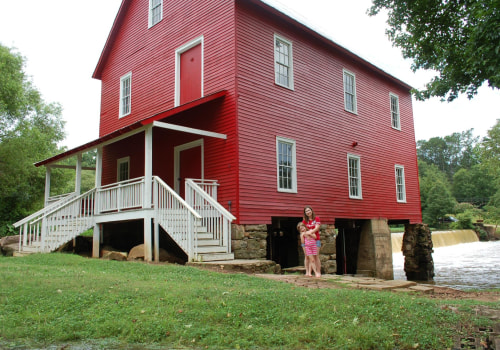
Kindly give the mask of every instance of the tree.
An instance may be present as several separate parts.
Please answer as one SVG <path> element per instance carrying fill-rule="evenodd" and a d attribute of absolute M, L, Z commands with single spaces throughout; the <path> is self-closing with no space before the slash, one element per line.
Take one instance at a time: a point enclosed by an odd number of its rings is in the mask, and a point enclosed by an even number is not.
<path fill-rule="evenodd" d="M 416 98 L 424 100 L 434 96 L 453 101 L 461 93 L 466 93 L 469 99 L 477 93 L 478 88 L 486 82 L 493 88 L 500 88 L 500 0 L 415 1 L 407 0 L 373 0 L 369 13 L 372 17 L 384 9 L 388 11 L 388 20 L 389 28 L 386 32 L 394 46 L 401 48 L 404 57 L 412 59 L 412 70 L 424 69 L 437 71 L 437 75 L 420 91 L 415 91 Z"/>
<path fill-rule="evenodd" d="M 460 133 L 454 133 L 443 138 L 439 137 L 435 137 L 428 140 L 419 140 L 417 143 L 417 155 L 419 160 L 422 160 L 429 164 L 434 164 L 447 175 L 449 180 L 452 180 L 455 173 L 458 169 L 463 168 L 468 169 L 477 164 L 478 164 L 478 157 L 477 152 L 479 137 L 474 137 L 472 133 L 474 129 L 470 129 Z"/>
<path fill-rule="evenodd" d="M 423 211 L 424 222 L 432 225 L 438 223 L 439 219 L 448 214 L 452 212 L 456 204 L 456 202 L 449 190 L 444 183 L 439 180 L 433 184 L 426 199 L 425 208 Z"/>
<path fill-rule="evenodd" d="M 420 192 L 421 204 L 422 212 L 425 213 L 427 208 L 428 203 L 428 199 L 430 196 L 436 183 L 439 183 L 443 187 L 450 193 L 451 186 L 449 182 L 445 173 L 439 170 L 437 166 L 433 164 L 429 164 L 424 161 L 420 160 L 418 161 L 419 175 Z"/>
<path fill-rule="evenodd" d="M 484 171 L 480 165 L 476 165 L 469 169 L 462 168 L 455 173 L 453 177 L 452 193 L 458 202 L 468 202 L 477 206 L 481 206 L 487 203 L 492 195 L 495 191 L 496 187 L 493 176 Z"/>
<path fill-rule="evenodd" d="M 482 167 L 487 171 L 499 181 L 498 185 L 500 185 L 500 119 L 497 119 L 496 124 L 487 132 L 487 136 L 482 140 L 479 151 Z"/>
<path fill-rule="evenodd" d="M 24 58 L 18 54 L 0 44 L 0 236 L 6 231 L 6 224 L 10 224 L 42 206 L 45 180 L 45 170 L 33 166 L 34 162 L 47 158 L 62 151 L 56 144 L 64 139 L 64 123 L 61 118 L 62 108 L 57 104 L 46 104 L 24 72 Z M 68 181 L 62 172 L 54 171 L 52 178 L 53 189 L 61 188 Z"/>

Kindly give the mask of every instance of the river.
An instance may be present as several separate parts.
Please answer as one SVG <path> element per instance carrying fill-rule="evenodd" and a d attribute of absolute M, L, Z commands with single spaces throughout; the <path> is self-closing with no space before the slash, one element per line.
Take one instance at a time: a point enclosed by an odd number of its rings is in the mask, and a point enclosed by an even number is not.
<path fill-rule="evenodd" d="M 464 243 L 448 246 L 434 248 L 433 258 L 434 262 L 434 285 L 451 287 L 460 290 L 500 288 L 500 241 L 492 241 L 488 242 L 480 242 Z M 404 270 L 404 258 L 401 252 L 393 254 L 394 279 L 406 280 Z"/>

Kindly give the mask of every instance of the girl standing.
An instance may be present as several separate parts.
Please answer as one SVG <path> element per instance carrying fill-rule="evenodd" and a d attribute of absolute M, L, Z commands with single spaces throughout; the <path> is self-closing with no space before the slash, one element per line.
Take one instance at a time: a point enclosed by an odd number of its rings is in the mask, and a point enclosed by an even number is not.
<path fill-rule="evenodd" d="M 308 229 L 307 233 L 314 234 L 316 237 L 316 241 L 318 252 L 314 257 L 316 267 L 317 271 L 316 277 L 321 277 L 321 263 L 319 257 L 319 250 L 321 246 L 320 236 L 319 231 L 321 223 L 319 217 L 315 216 L 313 209 L 309 206 L 306 206 L 304 209 L 303 221 L 302 222 Z M 305 263 L 306 272 L 308 267 L 308 262 L 306 258 Z"/>

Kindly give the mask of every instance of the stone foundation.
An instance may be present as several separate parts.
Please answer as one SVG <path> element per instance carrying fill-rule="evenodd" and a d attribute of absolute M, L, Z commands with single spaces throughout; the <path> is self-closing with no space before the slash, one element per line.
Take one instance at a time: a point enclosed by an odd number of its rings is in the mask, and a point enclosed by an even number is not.
<path fill-rule="evenodd" d="M 404 269 L 408 280 L 417 281 L 432 281 L 434 276 L 434 265 L 432 256 L 433 248 L 431 233 L 427 225 L 421 224 L 409 224 L 405 226 L 405 232 L 403 236 L 402 252 L 405 258 Z"/>
<path fill-rule="evenodd" d="M 254 225 L 239 225 L 233 224 L 231 237 L 232 241 L 232 249 L 235 259 L 252 259 L 259 260 L 266 259 L 267 255 L 267 245 L 268 227 L 266 224 Z M 321 225 L 320 232 L 320 237 L 322 245 L 320 252 L 320 259 L 322 266 L 322 273 L 335 274 L 337 269 L 336 262 L 336 256 L 335 229 L 334 225 Z M 300 240 L 299 239 L 297 249 L 299 256 L 299 261 L 304 262 L 303 250 L 300 246 Z"/>

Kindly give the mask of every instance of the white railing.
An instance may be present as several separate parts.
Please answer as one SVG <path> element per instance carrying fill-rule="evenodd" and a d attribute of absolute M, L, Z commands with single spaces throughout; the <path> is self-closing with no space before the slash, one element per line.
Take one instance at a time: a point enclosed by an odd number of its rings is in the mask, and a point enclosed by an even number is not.
<path fill-rule="evenodd" d="M 97 203 L 96 214 L 120 211 L 128 209 L 138 209 L 143 207 L 143 196 L 145 180 L 144 177 L 141 177 L 103 186 L 97 189 L 96 197 Z"/>
<path fill-rule="evenodd" d="M 71 198 L 77 196 L 77 193 L 75 192 L 71 192 L 69 193 L 63 194 L 49 197 L 47 200 L 47 204 L 49 204 L 49 205 L 57 202 L 65 198 Z"/>
<path fill-rule="evenodd" d="M 73 197 L 70 201 L 66 198 L 55 204 L 44 209 L 43 215 L 37 215 L 33 217 L 36 213 L 13 225 L 20 228 L 20 240 L 19 251 L 23 251 L 23 247 L 34 247 L 39 252 L 49 252 L 55 249 L 65 242 L 69 241 L 77 235 L 92 227 L 93 223 L 95 188 L 77 197 Z M 52 207 L 51 211 L 46 209 Z"/>
<path fill-rule="evenodd" d="M 227 253 L 231 253 L 231 221 L 235 220 L 236 218 L 212 197 L 192 179 L 186 179 L 185 186 L 185 193 L 186 201 L 195 211 L 201 215 L 201 226 L 206 227 L 208 233 L 212 233 L 212 239 L 218 241 L 218 245 L 225 248 Z M 213 184 L 210 188 L 216 188 Z M 208 183 L 206 179 L 204 183 Z"/>
<path fill-rule="evenodd" d="M 195 179 L 189 179 L 187 180 L 192 180 L 197 186 L 203 190 L 216 201 L 217 201 L 217 189 L 219 185 L 216 180 Z"/>
<path fill-rule="evenodd" d="M 198 253 L 196 249 L 197 245 L 197 230 L 202 217 L 187 204 L 180 196 L 158 177 L 154 175 L 153 180 L 153 203 L 155 210 L 156 219 L 163 228 L 186 253 L 189 260 L 193 260 Z"/>

